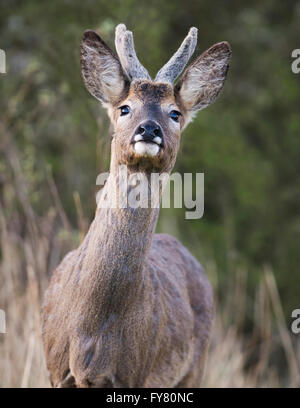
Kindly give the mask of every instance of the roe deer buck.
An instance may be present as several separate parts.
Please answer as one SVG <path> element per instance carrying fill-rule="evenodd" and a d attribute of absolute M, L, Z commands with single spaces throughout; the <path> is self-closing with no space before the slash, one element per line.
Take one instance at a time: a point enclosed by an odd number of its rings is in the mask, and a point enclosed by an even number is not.
<path fill-rule="evenodd" d="M 176 238 L 162 234 L 154 234 L 159 208 L 119 208 L 100 206 L 104 196 L 110 200 L 118 180 L 117 169 L 119 165 L 126 165 L 128 176 L 137 170 L 149 178 L 152 173 L 171 172 L 178 152 L 181 131 L 196 113 L 213 102 L 223 87 L 231 53 L 229 43 L 221 42 L 211 47 L 192 63 L 174 87 L 172 83 L 180 75 L 195 49 L 197 40 L 197 28 L 192 28 L 178 50 L 152 81 L 148 73 L 138 60 L 134 48 L 132 33 L 122 23 L 116 27 L 116 47 L 118 58 L 95 31 L 85 31 L 81 47 L 81 62 L 83 78 L 88 91 L 107 108 L 114 130 L 111 146 L 110 174 L 104 187 L 94 219 L 86 236 L 79 248 L 69 253 L 55 271 L 46 294 L 43 312 L 43 338 L 47 364 L 53 387 L 198 387 L 202 376 L 209 340 L 213 311 L 212 289 L 200 264 Z"/>

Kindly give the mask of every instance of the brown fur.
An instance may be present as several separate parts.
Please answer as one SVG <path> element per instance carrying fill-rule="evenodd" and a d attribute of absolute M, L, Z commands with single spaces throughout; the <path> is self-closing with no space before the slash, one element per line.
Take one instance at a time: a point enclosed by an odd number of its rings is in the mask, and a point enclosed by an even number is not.
<path fill-rule="evenodd" d="M 159 209 L 155 208 L 104 208 L 100 206 L 85 238 L 79 248 L 68 254 L 54 272 L 45 297 L 43 312 L 43 338 L 47 364 L 53 386 L 58 387 L 198 387 L 202 377 L 208 345 L 213 312 L 212 290 L 201 265 L 176 239 L 166 235 L 154 234 Z M 82 44 L 82 70 L 85 83 L 90 92 L 106 106 L 115 129 L 112 146 L 110 174 L 101 197 L 113 200 L 113 190 L 118 179 L 117 171 L 120 164 L 127 164 L 128 177 L 138 170 L 150 178 L 152 172 L 171 172 L 175 162 L 180 140 L 180 132 L 189 120 L 190 107 L 180 95 L 180 89 L 174 90 L 171 84 L 154 82 L 142 79 L 133 80 L 130 85 L 117 58 L 100 37 L 87 33 Z M 164 143 L 156 157 L 141 157 L 136 155 L 131 142 L 135 130 L 140 123 L 150 119 L 158 123 L 162 131 Z M 172 109 L 180 110 L 182 115 L 178 124 L 172 123 L 169 114 Z M 120 105 L 130 105 L 130 114 L 120 118 Z M 106 68 L 110 58 L 113 65 L 109 72 Z"/>

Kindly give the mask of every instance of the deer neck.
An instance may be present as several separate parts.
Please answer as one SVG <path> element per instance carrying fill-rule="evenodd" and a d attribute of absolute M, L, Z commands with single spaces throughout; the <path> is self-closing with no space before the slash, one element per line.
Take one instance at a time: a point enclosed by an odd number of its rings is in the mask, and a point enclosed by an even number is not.
<path fill-rule="evenodd" d="M 151 208 L 151 204 L 144 208 L 134 208 L 121 204 L 122 209 L 115 205 L 116 188 L 119 184 L 120 174 L 120 168 L 112 162 L 109 176 L 103 189 L 94 220 L 83 244 L 84 253 L 83 266 L 84 273 L 82 286 L 86 292 L 86 296 L 92 298 L 93 307 L 101 306 L 101 313 L 116 313 L 118 308 L 124 310 L 143 288 L 147 274 L 146 259 L 151 243 L 158 217 L 159 208 Z M 124 166 L 122 170 L 128 180 L 132 177 L 134 170 Z M 129 184 L 127 190 L 129 198 L 135 187 Z M 149 181 L 150 174 L 143 174 Z M 151 189 L 149 185 L 149 198 Z"/>

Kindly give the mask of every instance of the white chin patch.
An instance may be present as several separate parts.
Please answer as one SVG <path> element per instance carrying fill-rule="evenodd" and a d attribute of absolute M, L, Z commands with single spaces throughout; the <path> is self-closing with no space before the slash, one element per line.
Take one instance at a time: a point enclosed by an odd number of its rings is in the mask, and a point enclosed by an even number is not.
<path fill-rule="evenodd" d="M 160 147 L 155 143 L 148 143 L 141 141 L 139 141 L 134 144 L 134 149 L 137 155 L 143 156 L 147 156 L 152 157 L 157 155 L 159 151 Z"/>

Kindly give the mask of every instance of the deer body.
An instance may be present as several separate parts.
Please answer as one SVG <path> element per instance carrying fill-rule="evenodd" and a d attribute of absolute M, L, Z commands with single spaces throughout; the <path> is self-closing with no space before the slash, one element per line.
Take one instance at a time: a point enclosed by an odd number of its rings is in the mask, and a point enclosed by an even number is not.
<path fill-rule="evenodd" d="M 166 64 L 167 72 L 160 70 L 157 81 L 152 81 L 144 68 L 139 66 L 136 58 L 130 33 L 122 26 L 117 26 L 116 45 L 120 62 L 112 53 L 105 43 L 93 32 L 86 32 L 82 48 L 83 74 L 88 90 L 106 105 L 115 128 L 115 135 L 112 142 L 110 175 L 104 187 L 93 223 L 79 248 L 67 255 L 54 273 L 46 294 L 43 312 L 43 336 L 47 365 L 50 372 L 52 385 L 58 387 L 199 387 L 201 379 L 209 340 L 213 305 L 211 287 L 200 264 L 175 238 L 161 234 L 154 234 L 159 209 L 149 207 L 143 208 L 103 206 L 103 199 L 113 202 L 115 187 L 118 183 L 118 166 L 125 164 L 128 177 L 138 170 L 149 179 L 152 172 L 170 172 L 174 165 L 179 145 L 180 131 L 193 113 L 184 98 L 190 98 L 184 82 L 177 88 L 177 96 L 170 82 L 170 63 Z M 209 87 L 202 98 L 194 93 L 193 107 L 206 106 L 216 96 Z M 223 72 L 219 88 L 224 82 L 224 65 L 227 71 L 228 59 L 228 46 L 223 46 L 217 52 L 226 61 L 217 68 L 219 75 Z M 185 42 L 195 47 L 194 36 L 190 35 Z M 190 56 L 191 48 L 183 47 L 185 59 Z M 133 187 L 130 183 L 128 189 L 129 195 Z M 182 78 L 190 76 L 188 70 Z M 178 76 L 178 59 L 175 72 Z M 108 61 L 113 65 L 108 71 Z"/>

